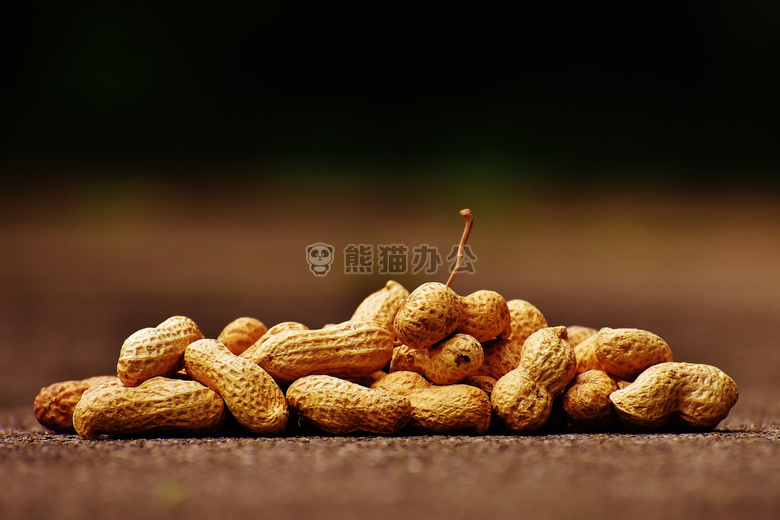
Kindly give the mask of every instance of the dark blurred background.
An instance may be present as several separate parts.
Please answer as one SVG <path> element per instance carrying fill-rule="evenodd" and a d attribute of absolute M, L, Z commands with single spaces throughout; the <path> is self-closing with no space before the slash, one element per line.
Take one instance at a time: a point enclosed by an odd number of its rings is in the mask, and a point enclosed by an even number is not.
<path fill-rule="evenodd" d="M 334 245 L 338 256 L 349 243 L 433 245 L 446 252 L 462 233 L 461 207 L 475 211 L 475 227 L 470 242 L 477 257 L 476 273 L 455 280 L 461 294 L 485 287 L 537 304 L 552 324 L 641 327 L 652 330 L 668 340 L 679 359 L 719 365 L 750 389 L 741 422 L 759 421 L 767 395 L 780 395 L 773 372 L 779 361 L 774 323 L 780 310 L 780 152 L 777 122 L 780 115 L 780 8 L 776 2 L 659 2 L 641 6 L 618 3 L 511 7 L 501 4 L 402 3 L 322 4 L 228 1 L 206 7 L 186 1 L 145 6 L 85 2 L 75 6 L 28 1 L 6 9 L 3 54 L 0 220 L 1 404 L 29 403 L 39 388 L 54 381 L 111 372 L 124 337 L 175 314 L 191 315 L 211 337 L 236 316 L 251 315 L 268 322 L 299 320 L 313 327 L 347 318 L 362 297 L 383 285 L 387 275 L 344 275 L 340 256 L 328 277 L 313 277 L 304 259 L 305 246 L 320 241 Z M 407 274 L 396 277 L 410 289 L 427 279 L 447 280 L 444 268 L 433 277 Z"/>

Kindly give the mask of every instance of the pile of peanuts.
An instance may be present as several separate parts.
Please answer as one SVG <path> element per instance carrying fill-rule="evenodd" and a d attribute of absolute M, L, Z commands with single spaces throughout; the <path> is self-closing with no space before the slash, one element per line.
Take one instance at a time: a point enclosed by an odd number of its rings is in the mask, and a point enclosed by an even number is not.
<path fill-rule="evenodd" d="M 714 366 L 673 361 L 670 346 L 658 336 L 642 329 L 550 325 L 533 304 L 519 299 L 508 301 L 495 291 L 482 290 L 461 297 L 445 283 L 427 282 L 411 292 L 393 280 L 361 302 L 348 321 L 312 330 L 297 322 L 283 322 L 268 328 L 256 318 L 241 317 L 228 324 L 216 339 L 206 339 L 192 319 L 176 315 L 153 327 L 142 329 L 129 336 L 121 347 L 116 375 L 57 383 L 42 389 L 34 401 L 34 412 L 41 425 L 55 432 L 75 432 L 82 437 L 154 435 L 201 436 L 220 434 L 229 420 L 250 435 L 278 436 L 290 433 L 298 423 L 334 435 L 357 433 L 382 435 L 403 434 L 524 434 L 568 426 L 579 431 L 655 430 L 698 431 L 714 429 L 727 415 L 738 399 L 738 386 L 729 376 Z"/>

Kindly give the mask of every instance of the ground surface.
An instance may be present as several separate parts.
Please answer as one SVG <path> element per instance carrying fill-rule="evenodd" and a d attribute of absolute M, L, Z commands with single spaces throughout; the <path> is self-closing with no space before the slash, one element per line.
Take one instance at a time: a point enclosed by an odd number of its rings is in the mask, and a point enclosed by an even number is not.
<path fill-rule="evenodd" d="M 261 518 L 715 518 L 777 518 L 780 513 L 780 398 L 777 322 L 780 310 L 780 203 L 771 195 L 702 197 L 605 193 L 545 195 L 514 200 L 509 192 L 455 194 L 448 201 L 414 201 L 401 213 L 391 197 L 375 201 L 358 192 L 324 196 L 315 189 L 284 200 L 240 190 L 194 196 L 175 187 L 129 186 L 95 191 L 74 189 L 24 201 L 3 200 L 0 224 L 0 424 L 0 519 L 256 517 Z M 226 323 L 241 315 L 257 316 L 268 324 L 294 319 L 315 327 L 347 318 L 357 303 L 391 276 L 344 274 L 342 256 L 327 277 L 313 277 L 304 259 L 306 245 L 321 241 L 334 245 L 338 254 L 349 244 L 430 244 L 446 251 L 460 236 L 462 223 L 456 211 L 470 205 L 476 216 L 470 244 L 478 257 L 475 274 L 458 277 L 453 287 L 463 295 L 483 287 L 535 303 L 552 324 L 645 328 L 667 339 L 677 360 L 715 364 L 737 380 L 741 399 L 715 432 L 704 434 L 580 434 L 572 432 L 528 436 L 348 437 L 297 436 L 275 439 L 235 436 L 210 439 L 83 440 L 75 436 L 49 434 L 34 421 L 31 402 L 40 388 L 54 382 L 114 372 L 120 343 L 131 333 L 178 313 L 193 317 L 207 336 L 215 337 Z M 411 289 L 426 279 L 447 280 L 444 267 L 433 276 L 400 274 L 393 277 Z"/>

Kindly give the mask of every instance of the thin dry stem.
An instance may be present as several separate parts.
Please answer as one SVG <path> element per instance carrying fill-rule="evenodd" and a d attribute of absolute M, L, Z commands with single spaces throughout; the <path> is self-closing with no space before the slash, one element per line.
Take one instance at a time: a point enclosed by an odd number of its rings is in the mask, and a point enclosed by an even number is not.
<path fill-rule="evenodd" d="M 464 251 L 473 223 L 473 212 L 467 208 L 460 211 L 460 215 L 463 216 L 466 222 L 463 234 L 459 245 L 456 264 L 450 275 L 446 285 L 450 287 L 456 275 L 460 268 L 464 255 Z"/>

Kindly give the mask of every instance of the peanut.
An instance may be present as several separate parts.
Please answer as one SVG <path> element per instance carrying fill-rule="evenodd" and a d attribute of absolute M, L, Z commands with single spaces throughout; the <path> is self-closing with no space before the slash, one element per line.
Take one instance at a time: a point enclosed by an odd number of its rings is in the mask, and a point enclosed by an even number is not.
<path fill-rule="evenodd" d="M 481 375 L 467 377 L 462 383 L 479 388 L 485 392 L 489 396 L 491 395 L 497 379 L 493 377 L 489 376 Z"/>
<path fill-rule="evenodd" d="M 644 330 L 628 328 L 614 329 L 603 327 L 597 335 L 597 345 L 595 354 L 599 364 L 605 372 L 618 379 L 632 381 L 647 368 L 658 363 L 672 361 L 672 353 L 670 348 L 664 340 L 652 333 Z"/>
<path fill-rule="evenodd" d="M 470 429 L 479 434 L 485 433 L 490 427 L 492 412 L 490 400 L 486 393 L 480 389 L 472 386 L 461 384 L 442 386 L 431 385 L 422 375 L 412 372 L 401 371 L 390 373 L 373 384 L 371 388 L 407 396 L 411 404 L 411 420 L 408 426 L 414 430 L 425 433 L 438 434 Z"/>
<path fill-rule="evenodd" d="M 577 428 L 589 431 L 607 429 L 615 423 L 616 415 L 609 397 L 612 392 L 618 390 L 618 383 L 604 372 L 599 370 L 591 370 L 578 374 L 573 382 L 566 390 L 563 396 L 563 409 L 570 423 Z"/>
<path fill-rule="evenodd" d="M 542 313 L 534 305 L 524 300 L 518 299 L 514 299 L 507 302 L 510 314 L 510 333 L 507 338 L 514 340 L 521 346 L 530 335 L 538 330 L 547 327 L 548 323 Z"/>
<path fill-rule="evenodd" d="M 484 358 L 482 364 L 475 375 L 486 376 L 498 379 L 510 371 L 518 367 L 522 358 L 522 344 L 516 340 L 509 338 L 505 339 L 501 338 L 483 342 Z"/>
<path fill-rule="evenodd" d="M 593 335 L 586 338 L 573 347 L 577 363 L 576 367 L 576 371 L 578 374 L 586 372 L 590 370 L 599 370 L 603 371 L 602 365 L 600 364 L 596 355 L 596 351 L 598 347 L 597 335 Z"/>
<path fill-rule="evenodd" d="M 358 306 L 349 321 L 359 321 L 376 322 L 382 324 L 392 332 L 394 320 L 402 301 L 409 295 L 409 291 L 400 283 L 390 280 L 386 284 L 383 288 L 373 293 L 364 299 Z"/>
<path fill-rule="evenodd" d="M 375 323 L 347 321 L 330 328 L 313 330 L 287 330 L 270 336 L 255 349 L 250 359 L 264 369 L 277 381 L 290 382 L 302 377 L 315 374 L 328 375 L 346 379 L 367 376 L 385 367 L 393 355 L 394 341 L 392 333 L 383 326 Z"/>
<path fill-rule="evenodd" d="M 400 342 L 415 349 L 425 348 L 441 341 L 457 332 L 471 335 L 479 342 L 510 334 L 510 316 L 506 300 L 499 294 L 494 291 L 483 290 L 461 297 L 445 284 L 434 282 L 428 282 L 415 289 L 401 304 L 394 321 L 394 330 Z"/>
<path fill-rule="evenodd" d="M 651 430 L 672 425 L 687 431 L 704 431 L 712 429 L 725 418 L 738 399 L 739 393 L 737 385 L 732 378 L 716 367 L 704 364 L 673 362 L 664 362 L 649 367 L 638 376 L 635 381 L 625 387 L 610 394 L 610 399 L 621 421 L 630 426 L 642 430 Z"/>
<path fill-rule="evenodd" d="M 240 424 L 251 433 L 269 435 L 281 434 L 285 429 L 288 418 L 288 410 L 283 392 L 268 373 L 250 360 L 236 356 L 223 344 L 214 339 L 202 339 L 188 345 L 184 356 L 187 373 L 222 396 L 229 410 Z"/>
<path fill-rule="evenodd" d="M 70 433 L 74 431 L 73 422 L 73 410 L 84 392 L 94 384 L 104 380 L 119 380 L 114 376 L 98 376 L 80 380 L 74 380 L 59 382 L 42 388 L 34 400 L 34 414 L 40 424 L 50 430 L 60 433 Z"/>
<path fill-rule="evenodd" d="M 519 366 L 502 377 L 496 382 L 491 395 L 493 410 L 509 429 L 520 432 L 532 432 L 542 427 L 550 417 L 553 401 L 565 388 L 575 376 L 576 362 L 573 350 L 567 340 L 567 332 L 565 326 L 543 328 L 530 335 L 523 346 L 523 355 Z"/>
<path fill-rule="evenodd" d="M 268 329 L 260 320 L 250 317 L 240 317 L 229 323 L 220 333 L 217 339 L 229 349 L 234 355 L 240 355 L 250 347 L 266 333 Z"/>
<path fill-rule="evenodd" d="M 98 382 L 85 391 L 74 410 L 73 421 L 76 432 L 84 438 L 91 439 L 103 434 L 124 436 L 142 434 L 146 435 L 167 434 L 198 436 L 215 434 L 222 426 L 226 418 L 225 402 L 217 393 L 198 382 L 170 379 L 162 377 L 153 377 L 134 387 L 125 387 L 118 379 Z"/>
<path fill-rule="evenodd" d="M 289 322 L 281 322 L 268 329 L 266 333 L 262 336 L 252 345 L 239 355 L 241 356 L 250 359 L 254 357 L 256 352 L 263 343 L 278 333 L 290 330 L 310 330 L 307 326 L 297 322 L 287 321 Z"/>
<path fill-rule="evenodd" d="M 333 434 L 345 434 L 357 431 L 361 431 L 384 435 L 392 434 L 402 429 L 411 419 L 411 404 L 407 397 L 369 388 L 331 376 L 323 375 L 303 376 L 291 384 L 287 390 L 287 404 L 308 422 L 317 428 Z"/>
<path fill-rule="evenodd" d="M 166 320 L 156 327 L 141 329 L 127 338 L 121 348 L 117 366 L 117 375 L 125 386 L 135 386 L 150 378 L 157 376 L 170 377 L 183 367 L 183 354 L 187 345 L 203 337 L 197 325 L 189 318 L 182 316 L 175 316 Z"/>
<path fill-rule="evenodd" d="M 460 382 L 466 378 L 476 374 L 482 364 L 484 356 L 480 343 L 473 336 L 458 333 L 426 349 L 413 349 L 403 345 L 395 348 L 390 365 L 390 372 L 401 371 L 411 371 L 420 373 L 434 383 L 438 385 L 448 385 Z"/>
<path fill-rule="evenodd" d="M 567 331 L 569 339 L 571 346 L 576 348 L 576 346 L 586 339 L 590 337 L 595 336 L 599 330 L 591 327 L 576 325 L 567 326 Z"/>

